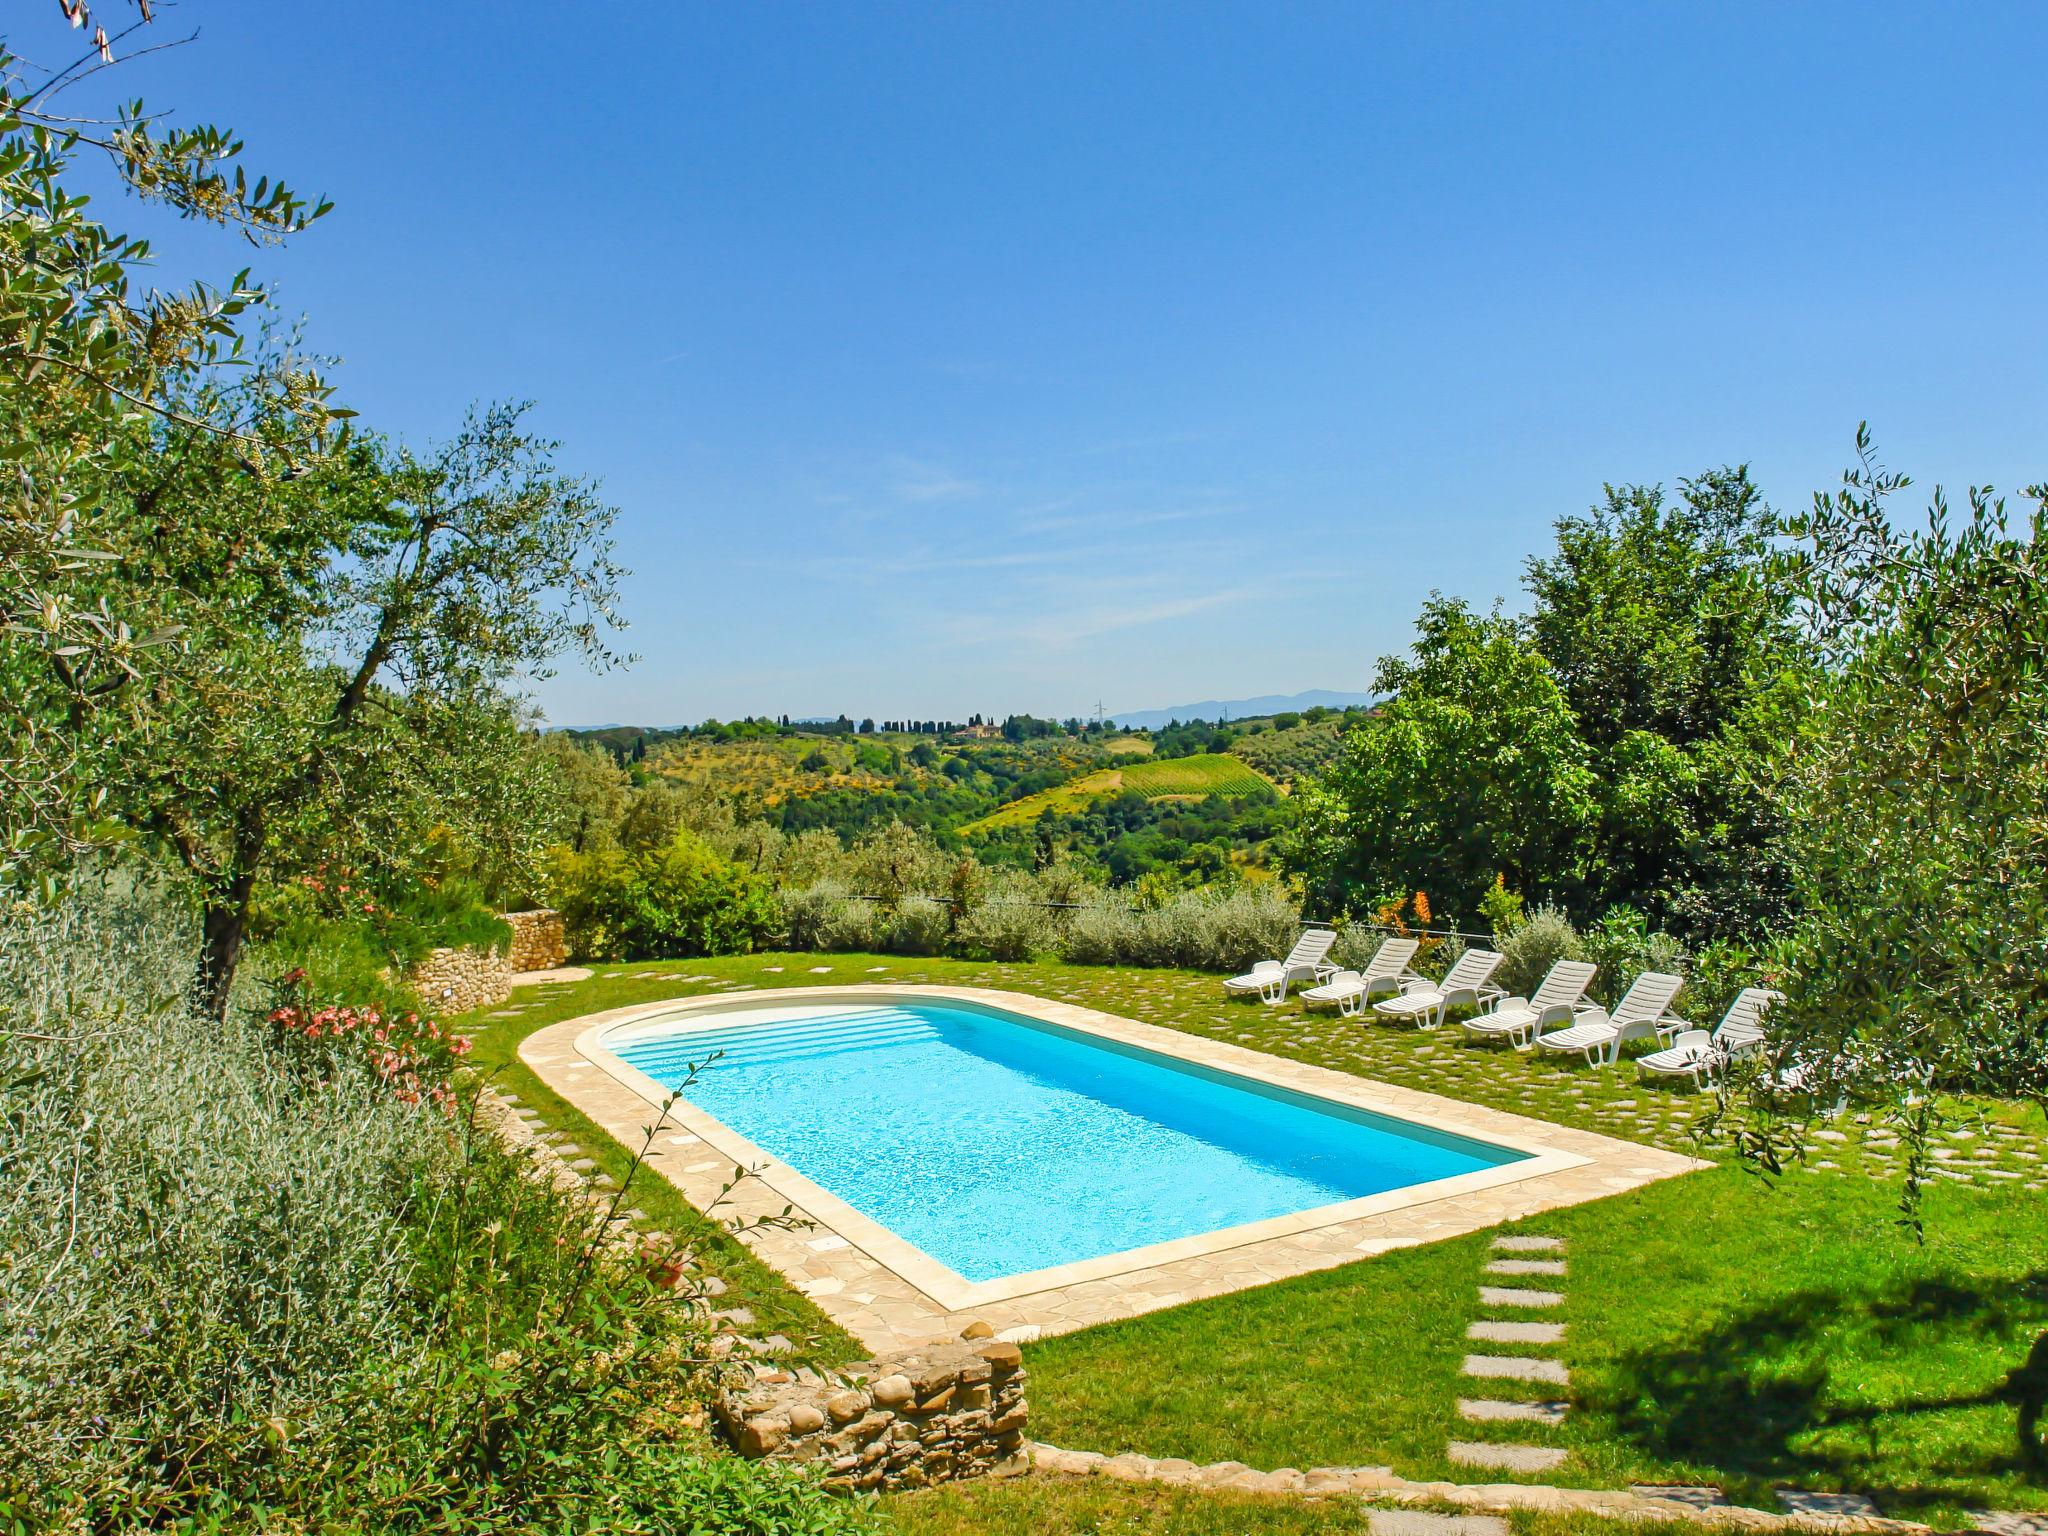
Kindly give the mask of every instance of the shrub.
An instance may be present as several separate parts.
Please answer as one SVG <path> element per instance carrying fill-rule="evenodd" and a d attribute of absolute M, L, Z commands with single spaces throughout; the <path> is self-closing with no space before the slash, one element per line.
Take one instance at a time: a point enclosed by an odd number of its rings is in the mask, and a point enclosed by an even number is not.
<path fill-rule="evenodd" d="M 229 1468 L 270 1460 L 277 1423 L 311 1440 L 341 1432 L 347 1384 L 363 1369 L 396 1369 L 409 1352 L 411 1249 L 406 1229 L 421 1178 L 444 1165 L 446 1121 L 400 1104 L 368 1071 L 291 1072 L 273 1051 L 269 1025 L 242 1007 L 221 1024 L 195 1018 L 179 995 L 194 945 L 190 925 L 171 901 L 81 889 L 60 907 L 14 913 L 0 949 L 0 1081 L 8 1084 L 0 1141 L 11 1197 L 0 1210 L 0 1501 L 142 1519 L 162 1508 L 171 1483 L 230 1484 Z"/>
<path fill-rule="evenodd" d="M 1565 915 L 1554 906 L 1539 906 L 1512 932 L 1495 936 L 1503 961 L 1497 976 L 1498 983 L 1506 992 L 1525 996 L 1533 993 L 1551 966 L 1558 961 L 1587 959 L 1584 943 Z"/>
<path fill-rule="evenodd" d="M 846 890 L 835 881 L 820 879 L 794 891 L 785 892 L 782 898 L 783 940 L 792 950 L 821 950 L 826 948 L 822 938 L 827 915 L 833 906 L 844 898 Z"/>
<path fill-rule="evenodd" d="M 1507 889 L 1504 875 L 1497 874 L 1494 883 L 1478 903 L 1478 912 L 1488 931 L 1500 938 L 1510 934 L 1525 921 L 1523 897 Z"/>
<path fill-rule="evenodd" d="M 1258 960 L 1285 954 L 1298 936 L 1300 920 L 1297 910 L 1274 885 L 1243 885 L 1166 893 L 1153 887 L 1155 904 L 1140 903 L 1114 917 L 1109 909 L 1114 893 L 1076 914 L 1066 937 L 1068 952 L 1098 953 L 1113 944 L 1116 952 L 1103 958 L 1121 963 L 1238 971 Z"/>
<path fill-rule="evenodd" d="M 918 956 L 931 956 L 945 953 L 951 936 L 951 915 L 946 904 L 926 896 L 912 896 L 907 898 L 889 920 L 887 930 L 887 947 L 890 953 Z"/>
<path fill-rule="evenodd" d="M 816 948 L 827 951 L 867 953 L 878 949 L 883 935 L 884 916 L 876 903 L 840 894 L 825 907 L 818 923 Z"/>
<path fill-rule="evenodd" d="M 1409 966 L 1420 974 L 1440 974 L 1439 967 L 1446 963 L 1439 953 L 1447 941 L 1429 930 L 1434 919 L 1426 893 L 1417 891 L 1403 897 L 1389 899 L 1378 906 L 1367 924 L 1344 923 L 1332 951 L 1333 962 L 1347 968 L 1362 968 L 1376 956 L 1384 942 L 1390 938 L 1413 939 L 1418 944 Z"/>
<path fill-rule="evenodd" d="M 962 952 L 969 956 L 1007 962 L 1024 961 L 1052 949 L 1054 926 L 1036 891 L 1028 881 L 1000 886 L 980 906 L 961 916 L 955 935 Z"/>
<path fill-rule="evenodd" d="M 1178 963 L 1202 969 L 1236 972 L 1244 970 L 1259 959 L 1284 956 L 1299 936 L 1302 919 L 1296 906 L 1272 883 L 1245 884 L 1222 890 L 1188 891 L 1154 913 L 1154 921 L 1174 926 L 1181 934 Z"/>
<path fill-rule="evenodd" d="M 174 903 L 89 889 L 55 909 L 14 908 L 0 919 L 0 1163 L 10 1175 L 0 1225 L 0 1510 L 11 1529 L 120 1530 L 684 1529 L 722 1534 L 868 1530 L 866 1507 L 828 1498 L 809 1476 L 718 1456 L 697 1426 L 710 1385 L 708 1308 L 671 1255 L 612 1245 L 605 1212 L 557 1190 L 464 1117 L 406 1104 L 363 1041 L 391 1023 L 358 1009 L 260 1010 L 243 989 L 223 1021 L 193 1016 L 178 991 L 191 966 L 192 935 Z"/>
<path fill-rule="evenodd" d="M 1339 928 L 1330 955 L 1331 962 L 1341 968 L 1359 969 L 1370 961 L 1391 933 L 1373 924 L 1358 922 L 1345 922 Z"/>
<path fill-rule="evenodd" d="M 839 952 L 871 952 L 884 947 L 888 937 L 888 916 L 874 902 L 854 898 L 839 881 L 825 878 L 782 898 L 783 938 L 791 949 Z"/>
<path fill-rule="evenodd" d="M 1062 957 L 1070 963 L 1111 965 L 1131 962 L 1135 945 L 1135 920 L 1128 907 L 1119 897 L 1098 895 L 1070 915 L 1061 939 Z"/>
<path fill-rule="evenodd" d="M 1442 938 L 1431 948 L 1426 957 L 1426 965 L 1418 965 L 1418 969 L 1431 976 L 1440 978 L 1450 970 L 1467 951 L 1469 946 L 1464 938 L 1456 935 L 1450 935 Z"/>
<path fill-rule="evenodd" d="M 1610 909 L 1597 924 L 1589 928 L 1582 937 L 1585 958 L 1601 966 L 1593 993 L 1610 1005 L 1618 1001 L 1636 976 L 1647 970 L 1685 975 L 1690 960 L 1682 944 L 1670 934 L 1650 931 L 1642 913 L 1624 904 Z"/>
<path fill-rule="evenodd" d="M 557 860 L 556 885 L 569 945 L 576 955 L 605 961 L 747 953 L 783 921 L 771 886 L 752 872 L 720 856 L 692 832 L 683 831 L 659 848 L 637 853 L 608 849 L 588 854 L 563 853 Z"/>
<path fill-rule="evenodd" d="M 1775 970 L 1747 949 L 1728 941 L 1716 940 L 1703 945 L 1692 958 L 1685 995 L 1687 1016 L 1703 1027 L 1712 1027 L 1741 989 L 1750 986 L 1776 987 L 1780 979 Z"/>

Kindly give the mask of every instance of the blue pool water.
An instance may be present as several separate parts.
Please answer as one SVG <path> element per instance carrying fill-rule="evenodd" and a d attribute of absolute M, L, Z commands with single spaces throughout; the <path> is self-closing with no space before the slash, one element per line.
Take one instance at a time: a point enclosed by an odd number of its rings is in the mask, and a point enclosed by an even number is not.
<path fill-rule="evenodd" d="M 1105 1255 L 1517 1161 L 1525 1154 L 1279 1090 L 996 1011 L 960 1005 L 915 1003 L 789 1009 L 775 1019 L 636 1040 L 616 1048 L 619 1057 L 670 1089 L 682 1086 L 692 1063 L 706 1063 L 684 1097 L 969 1281 L 987 1280 Z"/>

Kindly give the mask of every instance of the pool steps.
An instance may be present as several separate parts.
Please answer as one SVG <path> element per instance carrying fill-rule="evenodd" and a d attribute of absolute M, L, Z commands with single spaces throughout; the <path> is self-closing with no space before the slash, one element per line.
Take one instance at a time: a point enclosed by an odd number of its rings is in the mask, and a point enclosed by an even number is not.
<path fill-rule="evenodd" d="M 658 1080 L 669 1074 L 679 1075 L 693 1061 L 703 1066 L 714 1053 L 718 1054 L 705 1070 L 718 1070 L 791 1059 L 808 1059 L 883 1046 L 935 1039 L 939 1033 L 927 1020 L 910 1012 L 864 1008 L 857 1011 L 805 1018 L 799 1021 L 738 1026 L 626 1044 L 615 1052 L 623 1061 Z"/>

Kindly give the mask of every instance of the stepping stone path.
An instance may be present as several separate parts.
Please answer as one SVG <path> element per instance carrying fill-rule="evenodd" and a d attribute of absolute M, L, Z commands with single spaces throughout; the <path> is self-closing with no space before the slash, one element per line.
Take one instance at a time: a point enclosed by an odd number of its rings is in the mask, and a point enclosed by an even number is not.
<path fill-rule="evenodd" d="M 1445 1451 L 1451 1463 L 1499 1472 L 1532 1474 L 1553 1471 L 1565 1462 L 1570 1452 L 1560 1447 L 1510 1442 L 1450 1440 Z M 1483 1268 L 1488 1276 L 1561 1278 L 1566 1274 L 1563 1239 L 1538 1235 L 1502 1235 L 1492 1240 L 1492 1256 Z M 1519 1354 L 1468 1354 L 1461 1363 L 1464 1376 L 1478 1380 L 1537 1382 L 1560 1386 L 1569 1385 L 1569 1369 L 1559 1359 Z M 1456 1412 L 1467 1422 L 1562 1425 L 1569 1410 L 1568 1402 L 1554 1399 L 1527 1401 L 1478 1397 L 1459 1399 Z M 1549 1321 L 1482 1318 L 1469 1323 L 1465 1337 L 1475 1342 L 1521 1346 L 1557 1346 L 1565 1342 L 1566 1324 Z M 1563 1304 L 1562 1292 L 1484 1283 L 1478 1289 L 1479 1305 L 1489 1309 L 1549 1309 Z"/>

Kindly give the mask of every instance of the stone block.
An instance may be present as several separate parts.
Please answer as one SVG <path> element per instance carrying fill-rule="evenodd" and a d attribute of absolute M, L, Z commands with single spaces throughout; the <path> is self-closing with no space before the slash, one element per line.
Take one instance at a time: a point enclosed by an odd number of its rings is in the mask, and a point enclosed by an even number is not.
<path fill-rule="evenodd" d="M 1446 1453 L 1449 1460 L 1457 1464 L 1505 1471 L 1529 1473 L 1553 1470 L 1564 1462 L 1569 1453 L 1563 1448 L 1524 1445 L 1453 1441 L 1448 1444 Z"/>
<path fill-rule="evenodd" d="M 900 1374 L 893 1374 L 875 1381 L 870 1389 L 874 1402 L 883 1407 L 900 1407 L 911 1402 L 915 1393 L 910 1378 Z"/>

